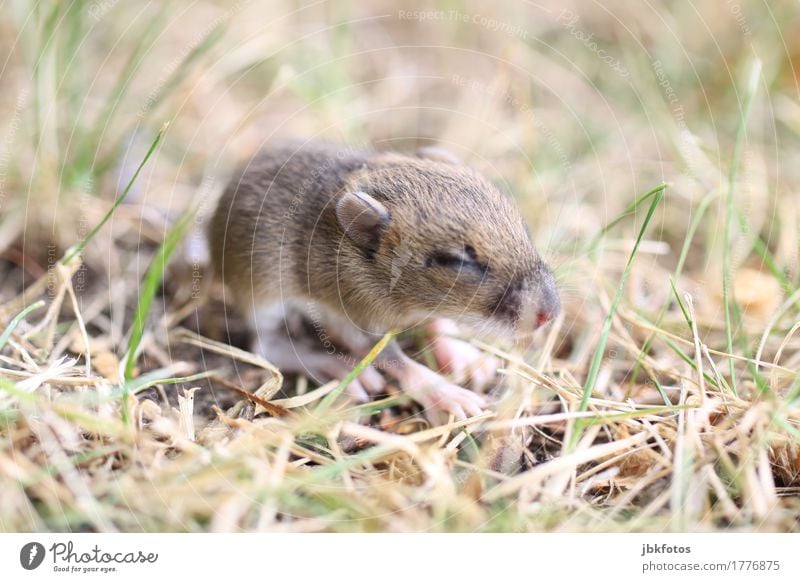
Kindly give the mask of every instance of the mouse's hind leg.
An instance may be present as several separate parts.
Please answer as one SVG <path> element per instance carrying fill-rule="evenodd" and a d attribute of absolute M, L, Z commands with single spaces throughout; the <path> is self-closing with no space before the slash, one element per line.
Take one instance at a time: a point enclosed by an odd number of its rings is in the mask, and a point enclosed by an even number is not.
<path fill-rule="evenodd" d="M 350 373 L 357 362 L 351 355 L 342 353 L 315 338 L 303 333 L 303 318 L 306 314 L 303 309 L 293 304 L 278 301 L 252 310 L 248 319 L 255 335 L 253 351 L 265 358 L 285 373 L 297 373 L 305 375 L 317 383 L 321 384 L 334 380 L 340 380 Z M 348 394 L 358 401 L 368 401 L 368 394 L 382 391 L 385 386 L 385 378 L 375 369 L 369 366 L 354 380 L 348 386 Z"/>
<path fill-rule="evenodd" d="M 467 342 L 456 338 L 461 334 L 456 323 L 450 319 L 439 318 L 425 326 L 425 330 L 430 336 L 430 342 L 434 357 L 443 372 L 452 374 L 455 383 L 469 383 L 474 389 L 481 389 L 488 385 L 496 376 L 497 370 L 501 364 L 500 359 L 484 352 Z"/>

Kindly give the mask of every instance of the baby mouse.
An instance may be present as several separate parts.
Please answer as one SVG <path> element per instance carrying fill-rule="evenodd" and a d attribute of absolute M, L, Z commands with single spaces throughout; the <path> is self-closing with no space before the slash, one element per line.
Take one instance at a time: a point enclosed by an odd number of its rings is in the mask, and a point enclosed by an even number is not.
<path fill-rule="evenodd" d="M 561 307 L 552 272 L 534 249 L 527 226 L 514 204 L 486 179 L 439 148 L 423 148 L 414 156 L 351 149 L 345 146 L 314 142 L 280 141 L 266 145 L 232 179 L 216 208 L 208 233 L 213 266 L 256 335 L 254 349 L 285 372 L 301 372 L 320 382 L 343 378 L 385 332 L 423 325 L 433 336 L 434 357 L 445 370 L 468 375 L 476 387 L 493 378 L 497 364 L 469 344 L 453 338 L 460 324 L 479 334 L 527 335 L 557 316 Z M 362 399 L 385 388 L 384 371 L 411 397 L 431 411 L 441 410 L 460 418 L 480 414 L 486 403 L 481 395 L 456 385 L 407 355 L 392 341 L 349 388 L 350 395 Z M 292 339 L 292 331 L 304 321 L 310 322 L 321 341 L 311 343 Z M 350 357 L 342 357 L 332 345 L 343 346 Z"/>

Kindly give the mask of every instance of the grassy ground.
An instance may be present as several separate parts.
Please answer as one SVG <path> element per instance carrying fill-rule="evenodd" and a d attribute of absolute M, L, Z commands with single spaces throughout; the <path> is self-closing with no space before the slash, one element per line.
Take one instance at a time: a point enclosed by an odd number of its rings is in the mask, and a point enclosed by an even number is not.
<path fill-rule="evenodd" d="M 0 9 L 0 402 L 0 531 L 125 531 L 797 531 L 800 527 L 800 370 L 798 239 L 800 196 L 797 7 L 793 2 L 617 3 L 505 2 L 500 6 L 469 0 L 435 3 L 251 2 L 137 3 L 9 0 Z M 199 259 L 203 226 L 231 168 L 267 138 L 288 135 L 311 136 L 401 150 L 439 142 L 482 170 L 517 199 L 545 256 L 557 267 L 565 314 L 526 350 L 474 342 L 506 360 L 493 407 L 482 417 L 430 428 L 415 405 L 396 393 L 359 407 L 299 378 L 283 379 L 270 364 L 247 352 L 246 329 L 226 312 Z"/>

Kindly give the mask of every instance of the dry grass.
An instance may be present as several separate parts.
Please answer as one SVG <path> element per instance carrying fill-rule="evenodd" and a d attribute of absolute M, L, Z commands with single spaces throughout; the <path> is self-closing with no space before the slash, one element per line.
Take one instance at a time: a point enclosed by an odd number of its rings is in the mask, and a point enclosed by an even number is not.
<path fill-rule="evenodd" d="M 797 55 L 791 52 L 800 24 L 793 3 L 603 4 L 490 5 L 460 0 L 424 21 L 408 11 L 435 9 L 434 4 L 243 2 L 231 8 L 206 0 L 186 6 L 104 2 L 11 2 L 0 25 L 3 137 L 0 164 L 0 531 L 717 531 L 797 531 L 800 508 L 800 358 L 798 273 L 800 185 Z M 527 349 L 474 342 L 506 361 L 491 411 L 479 418 L 428 427 L 418 407 L 394 392 L 365 406 L 324 398 L 338 386 L 310 387 L 302 378 L 286 380 L 268 363 L 248 352 L 241 322 L 228 316 L 194 260 L 209 206 L 236 162 L 273 135 L 307 135 L 403 150 L 430 141 L 444 143 L 516 196 L 547 256 L 557 267 L 566 313 Z M 135 181 L 133 175 L 165 121 L 170 125 Z M 183 231 L 171 228 L 183 214 L 197 223 L 170 257 Z M 662 182 L 669 183 L 662 200 L 636 197 Z M 110 218 L 84 248 L 75 246 L 108 214 Z"/>

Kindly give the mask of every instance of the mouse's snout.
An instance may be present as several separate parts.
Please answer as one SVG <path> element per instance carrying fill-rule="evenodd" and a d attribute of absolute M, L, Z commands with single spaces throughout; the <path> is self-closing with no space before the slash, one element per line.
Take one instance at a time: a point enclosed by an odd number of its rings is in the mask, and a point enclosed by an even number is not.
<path fill-rule="evenodd" d="M 539 289 L 536 314 L 535 319 L 536 323 L 536 327 L 541 327 L 554 319 L 559 315 L 561 308 L 559 296 L 552 277 L 548 277 L 542 284 Z"/>
<path fill-rule="evenodd" d="M 527 277 L 512 284 L 505 289 L 494 310 L 494 314 L 507 322 L 519 333 L 525 335 L 547 324 L 559 315 L 561 308 L 560 301 L 554 278 L 549 270 L 543 270 L 533 277 Z"/>

